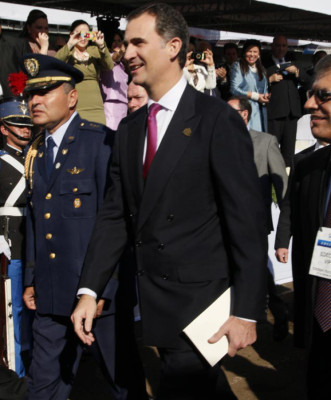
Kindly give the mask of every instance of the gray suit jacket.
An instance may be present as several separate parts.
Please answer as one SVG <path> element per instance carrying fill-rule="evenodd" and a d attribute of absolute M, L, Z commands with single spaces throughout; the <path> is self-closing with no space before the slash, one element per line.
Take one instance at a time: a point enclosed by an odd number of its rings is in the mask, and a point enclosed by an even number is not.
<path fill-rule="evenodd" d="M 250 135 L 253 143 L 254 155 L 254 159 L 261 185 L 263 197 L 266 208 L 268 220 L 268 231 L 270 232 L 273 228 L 271 213 L 272 191 L 272 184 L 274 187 L 278 203 L 280 207 L 286 192 L 288 180 L 284 160 L 279 149 L 278 141 L 275 136 L 262 132 L 258 132 L 254 130 L 249 130 Z"/>

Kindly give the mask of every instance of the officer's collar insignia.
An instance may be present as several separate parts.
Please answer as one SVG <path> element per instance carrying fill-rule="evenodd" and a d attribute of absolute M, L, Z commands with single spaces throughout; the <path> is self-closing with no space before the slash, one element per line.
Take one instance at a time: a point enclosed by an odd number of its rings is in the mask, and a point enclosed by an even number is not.
<path fill-rule="evenodd" d="M 35 77 L 38 74 L 39 70 L 39 62 L 34 58 L 29 58 L 24 60 L 24 65 L 26 70 L 29 74 L 31 77 Z"/>
<path fill-rule="evenodd" d="M 67 169 L 67 173 L 68 172 L 73 175 L 77 175 L 83 171 L 84 171 L 84 169 L 80 169 L 75 166 L 75 167 L 71 169 Z"/>
<path fill-rule="evenodd" d="M 191 136 L 192 132 L 191 128 L 186 128 L 183 130 L 183 134 L 188 137 Z"/>
<path fill-rule="evenodd" d="M 43 152 L 39 152 L 41 153 L 38 153 L 38 157 L 41 158 L 43 157 Z"/>
<path fill-rule="evenodd" d="M 57 164 L 56 162 L 55 168 L 58 169 L 59 169 L 61 165 L 62 164 L 58 162 Z"/>
<path fill-rule="evenodd" d="M 62 152 L 63 155 L 66 155 L 68 151 L 68 149 L 63 149 Z"/>

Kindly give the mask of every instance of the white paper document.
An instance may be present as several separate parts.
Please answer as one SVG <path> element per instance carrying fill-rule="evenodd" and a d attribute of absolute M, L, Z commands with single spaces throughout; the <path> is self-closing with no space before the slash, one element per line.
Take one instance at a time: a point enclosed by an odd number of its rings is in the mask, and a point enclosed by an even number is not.
<path fill-rule="evenodd" d="M 222 337 L 219 341 L 213 344 L 208 343 L 208 339 L 216 333 L 224 322 L 229 318 L 231 305 L 231 288 L 228 288 L 224 293 L 205 310 L 188 325 L 183 331 L 189 338 L 212 367 L 222 358 L 227 354 L 228 348 L 228 340 L 226 336 Z"/>

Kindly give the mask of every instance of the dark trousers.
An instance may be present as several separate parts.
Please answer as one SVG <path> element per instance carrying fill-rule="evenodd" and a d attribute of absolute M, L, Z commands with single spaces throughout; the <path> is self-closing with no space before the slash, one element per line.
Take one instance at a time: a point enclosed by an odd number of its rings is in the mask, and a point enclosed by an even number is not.
<path fill-rule="evenodd" d="M 312 340 L 312 345 L 310 351 L 308 362 L 307 381 L 307 391 L 309 400 L 329 400 L 331 397 L 331 389 L 330 385 L 331 375 L 331 329 L 324 334 L 316 320 L 314 321 Z"/>
<path fill-rule="evenodd" d="M 188 347 L 182 350 L 158 348 L 161 360 L 161 372 L 159 392 L 156 400 L 236 400 L 236 396 L 232 393 L 225 376 L 219 365 L 212 367 L 194 350 Z"/>
<path fill-rule="evenodd" d="M 50 315 L 42 315 L 36 312 L 35 319 L 33 325 L 33 335 L 34 343 L 32 361 L 29 371 L 28 382 L 28 400 L 66 400 L 69 395 L 75 375 L 77 371 L 83 350 L 83 345 L 74 332 L 72 323 L 69 317 L 56 316 Z M 115 399 L 122 399 L 126 398 L 121 392 L 121 390 L 113 384 L 112 379 L 114 372 L 115 353 L 114 324 L 114 316 L 110 315 L 99 319 L 95 322 L 94 333 L 96 341 L 92 346 L 96 352 L 99 352 L 99 347 L 109 375 L 108 377 L 114 391 L 111 393 Z M 99 334 L 100 327 L 103 334 Z"/>
<path fill-rule="evenodd" d="M 280 145 L 280 149 L 287 167 L 292 167 L 292 160 L 294 155 L 295 149 L 296 136 L 297 122 L 298 118 L 289 116 L 288 117 L 276 119 L 268 119 L 268 133 L 272 134 L 277 137 L 277 139 Z"/>

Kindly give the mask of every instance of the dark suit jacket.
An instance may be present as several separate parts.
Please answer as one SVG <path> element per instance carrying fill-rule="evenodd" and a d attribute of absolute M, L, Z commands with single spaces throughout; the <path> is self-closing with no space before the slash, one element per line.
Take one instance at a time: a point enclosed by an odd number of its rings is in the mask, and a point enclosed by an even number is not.
<path fill-rule="evenodd" d="M 291 206 L 291 231 L 293 235 L 292 265 L 293 271 L 294 293 L 294 324 L 295 343 L 300 346 L 309 346 L 311 339 L 311 333 L 313 318 L 313 301 L 315 293 L 316 279 L 308 273 L 317 232 L 319 227 L 323 225 L 325 203 L 331 168 L 331 147 L 327 146 L 309 155 L 301 160 L 297 165 L 292 178 L 290 198 Z"/>
<path fill-rule="evenodd" d="M 259 177 L 268 220 L 268 232 L 272 232 L 273 228 L 271 211 L 272 195 L 272 184 L 274 187 L 279 207 L 282 207 L 282 202 L 286 192 L 288 179 L 284 160 L 280 152 L 278 142 L 275 136 L 263 132 L 259 132 L 251 129 L 249 132 L 252 140 L 254 152 L 254 159 Z"/>
<path fill-rule="evenodd" d="M 45 159 L 46 148 L 44 142 L 40 143 L 33 167 L 33 188 L 29 190 L 27 217 L 27 267 L 25 273 L 25 286 L 35 286 L 37 308 L 39 313 L 70 316 L 76 301 L 76 293 L 85 255 L 97 213 L 103 201 L 105 192 L 108 165 L 110 161 L 112 138 L 111 134 L 106 134 L 106 127 L 83 120 L 77 115 L 70 124 L 64 136 L 56 158 L 50 179 L 47 178 Z M 103 297 L 111 300 L 116 286 L 116 282 L 109 282 Z M 50 258 L 51 253 L 55 254 L 55 258 Z"/>
<path fill-rule="evenodd" d="M 299 93 L 297 88 L 298 80 L 294 74 L 283 75 L 283 80 L 271 84 L 271 96 L 270 101 L 267 106 L 268 119 L 272 119 L 283 118 L 288 116 L 297 117 L 301 117 L 301 105 Z M 271 56 L 270 56 L 263 60 L 263 64 L 267 71 L 268 78 L 278 70 L 278 68 L 275 64 Z"/>
<path fill-rule="evenodd" d="M 289 248 L 290 239 L 292 235 L 291 230 L 291 207 L 290 200 L 291 184 L 293 176 L 294 171 L 298 163 L 304 158 L 314 152 L 315 148 L 315 144 L 309 147 L 298 153 L 294 155 L 293 162 L 288 182 L 288 188 L 284 199 L 282 205 L 281 211 L 278 222 L 276 235 L 275 242 L 275 250 L 282 248 Z"/>
<path fill-rule="evenodd" d="M 135 244 L 144 339 L 147 344 L 163 347 L 181 346 L 180 331 L 219 296 L 232 280 L 235 290 L 234 315 L 254 319 L 264 317 L 266 245 L 265 216 L 261 192 L 253 159 L 252 145 L 243 122 L 237 113 L 221 100 L 202 94 L 187 86 L 156 154 L 144 183 L 142 176 L 142 162 L 146 130 L 147 110 L 146 106 L 122 120 L 117 133 L 111 170 L 112 184 L 99 215 L 85 262 L 80 287 L 87 287 L 99 293 L 110 276 L 128 238 Z"/>

